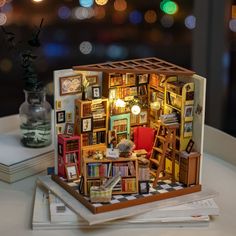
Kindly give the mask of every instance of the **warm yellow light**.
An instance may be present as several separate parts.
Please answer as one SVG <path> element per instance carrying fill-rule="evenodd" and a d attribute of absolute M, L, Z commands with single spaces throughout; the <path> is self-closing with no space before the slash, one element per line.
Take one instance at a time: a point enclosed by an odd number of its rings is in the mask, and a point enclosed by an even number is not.
<path fill-rule="evenodd" d="M 125 107 L 126 105 L 125 101 L 121 100 L 123 99 L 118 99 L 116 102 L 116 107 Z"/>
<path fill-rule="evenodd" d="M 139 105 L 133 105 L 131 109 L 131 111 L 134 115 L 138 115 L 141 111 L 141 109 Z"/>
<path fill-rule="evenodd" d="M 95 0 L 95 2 L 99 5 L 103 5 L 107 4 L 108 0 Z"/>
<path fill-rule="evenodd" d="M 37 2 L 42 2 L 44 0 L 31 0 L 34 2 L 39 3 Z"/>

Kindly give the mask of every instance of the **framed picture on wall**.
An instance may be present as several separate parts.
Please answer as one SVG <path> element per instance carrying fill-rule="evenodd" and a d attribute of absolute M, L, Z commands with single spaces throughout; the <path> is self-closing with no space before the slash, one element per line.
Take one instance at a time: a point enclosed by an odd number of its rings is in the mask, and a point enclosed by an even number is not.
<path fill-rule="evenodd" d="M 185 106 L 184 116 L 187 117 L 192 117 L 193 115 L 193 106 Z"/>
<path fill-rule="evenodd" d="M 192 136 L 193 127 L 193 123 L 191 122 L 186 122 L 184 125 L 184 137 L 188 137 Z"/>
<path fill-rule="evenodd" d="M 65 123 L 65 111 L 57 111 L 56 114 L 56 122 L 59 123 Z"/>
<path fill-rule="evenodd" d="M 72 123 L 66 123 L 65 126 L 64 134 L 69 136 L 73 136 L 74 134 L 74 124 Z"/>
<path fill-rule="evenodd" d="M 60 95 L 62 96 L 72 94 L 81 93 L 82 91 L 82 74 L 76 74 L 78 75 L 64 77 L 60 77 Z"/>
<path fill-rule="evenodd" d="M 147 111 L 141 111 L 139 115 L 139 123 L 142 124 L 147 123 L 147 115 L 148 117 Z"/>
<path fill-rule="evenodd" d="M 101 87 L 99 86 L 93 86 L 92 89 L 92 97 L 93 99 L 97 99 L 101 98 Z"/>
<path fill-rule="evenodd" d="M 65 165 L 67 179 L 68 181 L 72 181 L 77 179 L 79 178 L 77 166 L 77 165 L 72 163 L 70 164 Z"/>
<path fill-rule="evenodd" d="M 85 118 L 81 118 L 81 131 L 82 133 L 91 132 L 93 129 L 93 118 L 91 117 L 87 117 Z"/>
<path fill-rule="evenodd" d="M 138 75 L 137 76 L 138 80 L 138 84 L 144 84 L 148 83 L 148 74 L 140 74 Z"/>
<path fill-rule="evenodd" d="M 96 84 L 98 84 L 98 75 L 90 75 L 86 76 L 87 81 L 89 82 L 89 86 Z"/>

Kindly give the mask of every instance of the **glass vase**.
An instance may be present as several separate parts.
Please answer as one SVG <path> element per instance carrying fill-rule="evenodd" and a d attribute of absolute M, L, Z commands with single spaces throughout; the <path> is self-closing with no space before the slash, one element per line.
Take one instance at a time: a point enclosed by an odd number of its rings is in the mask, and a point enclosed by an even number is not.
<path fill-rule="evenodd" d="M 52 109 L 50 104 L 46 100 L 46 93 L 44 90 L 38 91 L 25 91 L 25 101 L 21 105 L 19 109 L 20 123 L 21 137 L 21 141 L 24 146 L 33 148 L 37 148 L 44 147 L 50 145 L 52 141 L 51 126 L 51 111 Z"/>

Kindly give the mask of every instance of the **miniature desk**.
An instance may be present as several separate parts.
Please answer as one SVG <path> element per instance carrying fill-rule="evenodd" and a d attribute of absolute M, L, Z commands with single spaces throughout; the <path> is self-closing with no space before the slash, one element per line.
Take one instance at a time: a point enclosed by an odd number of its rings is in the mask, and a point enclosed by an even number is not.
<path fill-rule="evenodd" d="M 236 194 L 235 184 L 236 176 L 236 166 L 230 164 L 210 154 L 204 154 L 203 173 L 203 186 L 206 186 L 220 193 L 219 196 L 216 200 L 220 208 L 221 212 L 219 217 L 215 217 L 210 223 L 209 227 L 205 228 L 177 228 L 179 229 L 166 227 L 164 228 L 147 228 L 137 225 L 126 228 L 103 229 L 89 230 L 51 230 L 47 231 L 43 230 L 37 231 L 33 231 L 30 229 L 34 188 L 35 182 L 37 176 L 30 177 L 10 185 L 0 181 L 0 235 L 9 236 L 15 235 L 22 236 L 53 236 L 96 235 L 112 235 L 116 236 L 125 235 L 145 235 L 186 236 L 197 236 L 200 234 L 202 236 L 235 235 L 236 229 L 235 225 L 236 213 L 236 206 L 235 202 Z M 216 173 L 218 177 L 216 182 Z"/>

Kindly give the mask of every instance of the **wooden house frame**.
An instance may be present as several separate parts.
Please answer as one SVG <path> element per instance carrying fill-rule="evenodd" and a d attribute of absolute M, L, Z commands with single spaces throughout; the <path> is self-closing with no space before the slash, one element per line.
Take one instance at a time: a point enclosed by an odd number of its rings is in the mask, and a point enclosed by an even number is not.
<path fill-rule="evenodd" d="M 192 109 L 193 122 L 192 123 L 192 138 L 194 141 L 194 149 L 200 153 L 201 159 L 199 167 L 199 180 L 197 184 L 194 188 L 190 188 L 186 191 L 180 191 L 180 194 L 169 194 L 167 198 L 176 196 L 201 190 L 201 175 L 203 155 L 203 146 L 205 102 L 206 80 L 192 71 L 154 57 L 148 58 L 138 59 L 104 63 L 96 64 L 75 66 L 71 69 L 55 71 L 54 74 L 54 80 L 55 114 L 59 111 L 66 111 L 66 118 L 68 112 L 73 119 L 66 121 L 63 124 L 55 122 L 55 144 L 57 144 L 57 134 L 62 132 L 67 122 L 76 123 L 74 111 L 74 100 L 81 97 L 80 93 L 72 93 L 61 97 L 60 78 L 77 76 L 84 78 L 91 76 L 97 78 L 98 85 L 102 87 L 103 94 L 107 95 L 104 87 L 108 86 L 105 83 L 104 76 L 111 73 L 132 74 L 138 75 L 139 74 L 146 74 L 150 75 L 153 74 L 162 75 L 168 77 L 177 77 L 184 81 L 185 80 L 194 84 L 194 103 Z M 57 174 L 57 148 L 55 148 L 55 174 Z M 102 211 L 95 209 L 94 213 L 102 212 Z M 57 109 L 58 103 L 63 104 Z M 77 198 L 81 201 L 81 196 Z M 158 198 L 153 198 L 153 200 L 158 200 Z M 88 208 L 92 208 L 86 203 Z M 136 204 L 140 204 L 143 202 L 138 202 Z"/>

